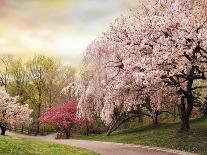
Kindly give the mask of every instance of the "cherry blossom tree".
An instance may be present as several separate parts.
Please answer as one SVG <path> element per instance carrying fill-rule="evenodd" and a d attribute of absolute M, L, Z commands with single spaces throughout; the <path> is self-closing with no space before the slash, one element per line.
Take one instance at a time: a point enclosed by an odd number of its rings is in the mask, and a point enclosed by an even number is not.
<path fill-rule="evenodd" d="M 78 74 L 80 75 L 76 77 L 76 80 L 64 88 L 62 89 L 61 94 L 74 97 L 81 101 L 77 102 L 79 103 L 83 103 L 85 98 L 86 92 L 87 87 L 90 80 L 91 79 L 90 72 L 85 70 L 80 70 L 82 71 Z M 89 133 L 89 128 L 91 128 L 94 123 L 94 117 L 98 116 L 97 115 L 95 111 L 93 112 L 91 112 L 93 108 L 96 105 L 91 102 L 90 108 L 88 105 L 90 104 L 85 104 L 79 105 L 78 103 L 77 112 L 77 116 L 80 118 L 82 118 L 82 123 L 84 123 L 86 128 L 86 130 L 85 132 L 87 136 Z"/>
<path fill-rule="evenodd" d="M 153 86 L 156 82 L 162 88 L 169 90 L 169 86 L 175 89 L 177 93 L 179 93 L 180 100 L 181 122 L 182 120 L 181 129 L 186 130 L 190 128 L 189 123 L 189 119 L 193 106 L 195 97 L 192 92 L 199 87 L 194 87 L 193 83 L 197 80 L 205 80 L 206 76 L 205 74 L 206 70 L 206 31 L 207 33 L 206 24 L 206 1 L 199 1 L 173 0 L 169 1 L 158 1 L 154 8 L 144 8 L 144 13 L 140 19 L 137 11 L 133 16 L 122 17 L 116 21 L 116 22 L 105 35 L 107 39 L 117 45 L 118 45 L 118 49 L 116 49 L 116 56 L 123 65 L 123 69 L 131 71 L 136 76 L 138 81 L 142 75 L 143 83 L 148 85 L 147 88 L 157 88 Z"/>
<path fill-rule="evenodd" d="M 201 86 L 194 86 L 195 81 L 200 80 L 205 80 L 206 76 L 206 58 L 207 54 L 206 49 L 206 35 L 207 31 L 206 14 L 206 1 L 201 1 L 197 2 L 193 1 L 177 0 L 173 0 L 171 1 L 159 1 L 154 9 L 146 10 L 147 14 L 143 23 L 141 23 L 137 28 L 133 27 L 134 28 L 128 31 L 132 31 L 137 30 L 138 33 L 142 34 L 138 43 L 140 51 L 149 52 L 136 61 L 142 60 L 148 66 L 139 65 L 135 67 L 141 67 L 142 70 L 151 74 L 153 78 L 158 77 L 158 80 L 162 79 L 167 84 L 166 86 L 174 87 L 179 95 L 180 99 L 181 123 L 181 130 L 187 130 L 190 128 L 189 121 L 195 99 L 194 90 Z M 149 80 L 150 78 L 146 76 L 145 80 Z M 137 45 L 132 43 L 132 47 Z"/>
<path fill-rule="evenodd" d="M 56 126 L 57 130 L 64 133 L 67 139 L 68 138 L 69 138 L 71 134 L 71 130 L 74 126 L 77 123 L 81 121 L 81 119 L 76 117 L 78 116 L 76 115 L 77 111 L 77 105 L 78 101 L 74 100 L 71 100 L 67 103 L 65 103 L 52 108 L 51 108 L 41 115 L 38 119 L 39 123 L 42 124 L 51 124 L 55 126 Z"/>
<path fill-rule="evenodd" d="M 18 103 L 18 97 L 12 97 L 3 89 L 1 89 L 0 92 L 0 126 L 2 133 L 0 134 L 5 135 L 5 132 L 8 126 L 19 125 L 23 125 L 27 124 L 31 122 L 30 113 L 31 115 L 32 111 L 33 110 L 29 109 L 28 105 L 22 105 Z"/>
<path fill-rule="evenodd" d="M 90 70 L 92 68 L 93 78 L 89 81 L 85 90 L 80 97 L 79 108 L 80 112 L 88 115 L 95 112 L 99 116 L 109 125 L 109 129 L 107 135 L 109 135 L 118 128 L 122 124 L 132 118 L 137 117 L 146 116 L 153 120 L 154 125 L 158 123 L 158 116 L 164 112 L 170 112 L 162 109 L 162 104 L 165 104 L 166 100 L 173 100 L 173 95 L 169 98 L 170 93 L 172 94 L 173 90 L 165 92 L 162 89 L 163 82 L 152 85 L 144 84 L 142 80 L 138 79 L 134 76 L 132 71 L 126 70 L 123 65 L 123 63 L 118 60 L 113 60 L 113 54 L 109 48 L 110 42 L 106 42 L 105 40 L 99 40 L 92 43 L 87 50 L 86 59 L 93 62 L 92 66 L 93 67 L 89 66 Z"/>
<path fill-rule="evenodd" d="M 204 0 L 199 1 L 175 0 L 158 0 L 154 6 L 146 5 L 118 18 L 110 27 L 104 36 L 94 41 L 88 48 L 86 52 L 86 61 L 91 63 L 86 65 L 92 73 L 92 77 L 83 93 L 80 97 L 79 106 L 80 112 L 88 115 L 95 111 L 108 124 L 112 123 L 114 114 L 117 108 L 122 112 L 127 113 L 136 109 L 140 109 L 144 115 L 146 110 L 156 123 L 158 114 L 162 114 L 161 108 L 163 103 L 171 104 L 180 100 L 179 106 L 181 113 L 181 129 L 186 130 L 190 129 L 189 120 L 193 108 L 195 97 L 194 90 L 203 86 L 194 86 L 195 80 L 206 80 L 206 62 L 207 54 L 206 49 L 207 43 L 206 39 L 207 33 L 206 10 L 207 2 Z"/>

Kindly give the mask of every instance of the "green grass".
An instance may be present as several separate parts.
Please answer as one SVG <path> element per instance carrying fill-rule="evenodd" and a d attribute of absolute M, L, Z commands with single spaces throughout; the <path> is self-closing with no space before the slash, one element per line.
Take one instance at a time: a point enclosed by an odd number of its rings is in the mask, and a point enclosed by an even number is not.
<path fill-rule="evenodd" d="M 179 123 L 161 124 L 155 127 L 156 126 L 146 126 L 133 129 L 122 130 L 120 131 L 115 132 L 112 136 L 108 137 L 104 135 L 84 136 L 76 136 L 73 138 L 80 139 L 88 140 L 105 141 L 122 143 L 137 144 L 138 144 L 150 146 L 154 146 L 168 148 L 180 150 L 187 151 L 200 154 L 207 155 L 207 120 L 201 119 L 191 120 L 191 130 L 188 132 L 179 132 Z"/>
<path fill-rule="evenodd" d="M 98 155 L 98 154 L 88 150 L 74 147 L 52 143 L 42 141 L 25 139 L 19 138 L 15 138 L 7 136 L 0 136 L 0 155 Z"/>

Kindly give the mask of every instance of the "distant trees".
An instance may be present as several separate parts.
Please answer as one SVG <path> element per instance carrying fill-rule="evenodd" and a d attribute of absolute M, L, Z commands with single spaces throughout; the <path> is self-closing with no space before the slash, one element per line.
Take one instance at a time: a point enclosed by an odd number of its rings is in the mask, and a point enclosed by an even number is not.
<path fill-rule="evenodd" d="M 54 59 L 53 60 L 50 65 L 50 67 L 46 75 L 46 84 L 45 82 L 46 88 L 46 100 L 48 107 L 51 107 L 59 103 L 67 102 L 70 97 L 71 99 L 71 96 L 64 95 L 60 93 L 63 88 L 66 85 L 74 81 L 75 77 L 75 69 L 70 66 L 63 65 L 59 62 Z"/>
<path fill-rule="evenodd" d="M 36 121 L 40 116 L 41 114 L 46 108 L 55 106 L 60 103 L 67 101 L 71 96 L 61 94 L 61 90 L 67 85 L 73 81 L 75 76 L 75 69 L 70 66 L 64 64 L 60 61 L 55 58 L 46 56 L 40 55 L 35 56 L 27 60 L 23 60 L 14 56 L 0 55 L 0 61 L 2 61 L 1 65 L 0 74 L 0 85 L 5 88 L 6 91 L 12 96 L 19 96 L 18 102 L 22 105 L 28 104 L 33 110 L 32 114 L 33 120 L 32 125 L 37 135 L 40 131 L 40 124 Z M 22 133 L 24 127 L 22 125 Z"/>
<path fill-rule="evenodd" d="M 29 124 L 31 121 L 30 115 L 32 112 L 31 108 L 30 110 L 28 106 L 29 105 L 22 105 L 19 103 L 18 102 L 18 97 L 12 97 L 3 89 L 1 89 L 0 92 L 0 124 L 1 134 L 4 135 L 5 135 L 5 132 L 8 126 L 20 125 L 24 124 Z"/>
<path fill-rule="evenodd" d="M 46 90 L 45 81 L 46 83 L 46 74 L 48 70 L 49 72 L 50 64 L 50 59 L 45 57 L 46 56 L 35 56 L 31 61 L 27 62 L 27 75 L 29 80 L 30 80 L 33 87 L 33 89 L 36 93 L 35 92 L 36 98 L 35 96 L 36 101 L 35 105 L 36 111 L 36 119 L 40 117 L 42 108 L 44 103 L 44 94 Z M 36 134 L 40 133 L 39 132 L 39 124 L 40 123 L 36 122 Z"/>
<path fill-rule="evenodd" d="M 2 55 L 0 59 L 0 67 L 1 65 L 0 70 L 0 83 L 2 87 L 3 85 L 5 89 L 7 89 L 9 78 L 9 66 L 12 61 L 12 59 L 13 59 L 11 55 Z"/>
<path fill-rule="evenodd" d="M 15 95 L 19 96 L 19 97 L 22 102 L 25 93 L 25 89 L 27 82 L 26 84 L 27 80 L 27 76 L 26 69 L 22 60 L 20 59 L 14 59 L 13 57 L 13 59 L 10 63 L 7 70 L 8 70 L 8 76 L 10 77 L 9 84 L 9 91 L 13 93 L 13 95 Z"/>
<path fill-rule="evenodd" d="M 51 108 L 44 113 L 39 117 L 38 122 L 41 124 L 50 124 L 54 125 L 57 129 L 57 131 L 65 134 L 66 138 L 69 138 L 71 134 L 71 131 L 75 124 L 79 123 L 82 120 L 79 118 L 77 118 L 77 104 L 78 102 L 74 100 L 71 100 L 66 103 L 62 104 L 61 104 Z"/>
<path fill-rule="evenodd" d="M 32 87 L 32 88 L 29 89 L 33 91 L 28 91 L 28 95 L 32 98 L 34 106 L 32 106 L 36 109 L 35 112 L 36 119 L 40 117 L 41 113 L 44 109 L 45 108 L 55 106 L 55 104 L 61 103 L 61 96 L 60 92 L 64 86 L 70 82 L 72 82 L 75 74 L 75 72 L 73 68 L 65 66 L 61 66 L 57 60 L 56 59 L 40 55 L 33 58 L 32 60 L 28 61 L 26 67 L 28 80 L 29 80 Z M 39 124 L 40 123 L 36 122 L 36 134 L 40 133 L 39 132 Z"/>

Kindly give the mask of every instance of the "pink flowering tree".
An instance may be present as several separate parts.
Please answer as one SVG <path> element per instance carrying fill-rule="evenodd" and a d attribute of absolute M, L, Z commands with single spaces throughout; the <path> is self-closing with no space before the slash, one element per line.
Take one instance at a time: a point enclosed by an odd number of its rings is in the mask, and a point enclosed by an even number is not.
<path fill-rule="evenodd" d="M 163 87 L 167 91 L 174 88 L 175 92 L 177 93 L 180 100 L 179 106 L 181 113 L 181 129 L 186 130 L 190 129 L 189 120 L 195 100 L 195 96 L 194 91 L 204 86 L 195 86 L 194 83 L 199 80 L 206 80 L 206 58 L 207 54 L 206 50 L 207 46 L 206 33 L 207 33 L 206 12 L 206 1 L 195 2 L 197 1 L 176 0 L 164 1 L 159 0 L 153 8 L 149 9 L 145 8 L 145 12 L 146 14 L 141 20 L 134 16 L 124 20 L 124 28 L 108 32 L 109 36 L 108 39 L 117 42 L 121 42 L 114 39 L 113 35 L 116 34 L 124 36 L 124 40 L 127 45 L 126 46 L 130 50 L 129 54 L 135 55 L 126 60 L 127 55 L 123 55 L 122 61 L 126 69 L 128 68 L 139 76 L 141 74 L 145 75 L 143 79 L 145 83 L 152 84 L 157 83 L 161 86 L 163 83 Z M 139 37 L 135 40 L 131 34 L 137 34 Z M 131 22 L 136 23 L 140 22 L 138 25 L 130 24 Z"/>
<path fill-rule="evenodd" d="M 206 79 L 206 58 L 207 54 L 206 49 L 207 44 L 206 35 L 207 31 L 206 14 L 206 1 L 200 1 L 174 0 L 166 1 L 158 0 L 154 7 L 149 8 L 145 7 L 141 12 L 136 11 L 134 14 L 130 14 L 124 17 L 120 17 L 105 35 L 108 41 L 112 42 L 115 49 L 115 53 L 111 57 L 115 54 L 116 58 L 113 62 L 117 62 L 122 63 L 122 68 L 132 73 L 137 81 L 141 81 L 145 86 L 144 91 L 146 91 L 145 95 L 150 94 L 152 89 L 157 90 L 162 89 L 169 92 L 169 89 L 173 90 L 177 94 L 180 101 L 179 105 L 181 113 L 181 129 L 186 130 L 190 129 L 189 120 L 193 107 L 195 99 L 194 91 L 204 86 L 194 86 L 195 81 Z"/>
<path fill-rule="evenodd" d="M 80 104 L 87 101 L 85 101 L 86 90 L 88 86 L 88 84 L 91 78 L 90 72 L 86 70 L 82 70 L 76 78 L 75 82 L 72 83 L 62 89 L 61 94 L 70 94 L 70 96 L 71 96 L 78 99 L 79 101 L 77 107 L 77 116 L 80 118 L 82 118 L 82 124 L 85 124 L 86 130 L 84 131 L 86 135 L 88 135 L 90 131 L 88 130 L 93 128 L 92 127 L 94 123 L 94 117 L 98 116 L 97 115 L 97 110 L 93 110 L 97 104 L 94 103 L 89 101 L 90 99 L 86 102 L 90 104 Z"/>
<path fill-rule="evenodd" d="M 69 102 L 59 105 L 58 105 L 55 107 L 51 108 L 41 115 L 42 116 L 38 118 L 39 123 L 42 124 L 51 124 L 55 126 L 59 132 L 61 132 L 65 134 L 66 138 L 69 138 L 71 134 L 71 130 L 74 126 L 75 124 L 80 122 L 82 120 L 76 117 L 78 116 L 76 115 L 77 111 L 77 105 L 78 101 L 74 100 L 70 100 Z"/>
<path fill-rule="evenodd" d="M 18 97 L 12 97 L 3 89 L 1 89 L 0 92 L 0 128 L 2 132 L 0 133 L 4 136 L 8 126 L 12 127 L 15 125 L 22 125 L 29 124 L 31 121 L 30 115 L 32 112 L 31 108 L 30 110 L 28 106 L 29 105 L 22 105 L 18 103 Z"/>
<path fill-rule="evenodd" d="M 136 117 L 147 116 L 152 119 L 154 124 L 157 124 L 157 118 L 160 114 L 165 112 L 160 110 L 161 104 L 164 104 L 164 96 L 160 97 L 158 104 L 151 101 L 158 102 L 156 100 L 160 93 L 155 92 L 150 100 L 150 102 L 142 99 L 143 90 L 144 90 L 142 86 L 139 86 L 134 82 L 135 80 L 132 75 L 128 72 L 118 67 L 122 64 L 117 64 L 114 67 L 107 54 L 109 53 L 110 47 L 106 41 L 102 40 L 95 41 L 88 47 L 85 59 L 87 71 L 81 74 L 76 80 L 76 81 L 63 89 L 62 93 L 66 93 L 70 92 L 74 96 L 79 99 L 78 110 L 79 116 L 86 118 L 89 120 L 93 119 L 93 115 L 99 116 L 109 127 L 107 135 L 109 135 L 118 128 L 124 123 L 131 119 Z"/>
<path fill-rule="evenodd" d="M 156 124 L 158 123 L 158 116 L 164 112 L 172 113 L 162 109 L 162 105 L 166 104 L 168 99 L 173 101 L 173 95 L 175 102 L 176 98 L 173 94 L 174 90 L 172 89 L 166 92 L 162 88 L 163 82 L 158 81 L 157 83 L 144 83 L 141 77 L 138 79 L 135 74 L 131 71 L 124 68 L 124 64 L 113 55 L 113 50 L 114 46 L 110 47 L 110 43 L 105 40 L 101 39 L 93 42 L 88 48 L 86 55 L 87 62 L 94 62 L 86 65 L 92 73 L 92 77 L 84 87 L 85 88 L 83 92 L 81 92 L 79 100 L 79 112 L 84 115 L 89 115 L 92 113 L 96 113 L 109 127 L 107 135 L 109 135 L 114 131 L 119 128 L 122 124 L 133 118 L 137 117 L 146 116 L 152 119 L 153 123 Z M 77 82 L 78 86 L 81 85 Z M 171 94 L 171 97 L 168 96 Z"/>
<path fill-rule="evenodd" d="M 157 116 L 166 111 L 162 111 L 162 105 L 165 104 L 169 105 L 177 102 L 180 108 L 181 114 L 181 129 L 186 130 L 190 129 L 189 120 L 194 105 L 195 97 L 194 91 L 204 86 L 194 86 L 196 81 L 206 79 L 207 37 L 206 6 L 207 4 L 205 0 L 198 1 L 176 0 L 157 0 L 153 6 L 147 5 L 118 18 L 110 27 L 103 37 L 93 42 L 88 48 L 86 52 L 86 65 L 91 73 L 92 77 L 84 87 L 83 92 L 80 96 L 79 104 L 78 105 L 80 113 L 89 115 L 94 112 L 100 116 L 107 124 L 113 123 L 115 113 L 118 108 L 118 116 L 123 113 L 128 114 L 132 111 L 137 110 L 143 114 L 152 118 L 155 123 L 157 122 Z"/>

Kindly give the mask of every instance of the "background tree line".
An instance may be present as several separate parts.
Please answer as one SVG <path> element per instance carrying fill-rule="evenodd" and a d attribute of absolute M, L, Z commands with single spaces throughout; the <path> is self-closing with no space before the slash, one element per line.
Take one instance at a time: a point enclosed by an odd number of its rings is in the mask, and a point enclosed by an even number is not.
<path fill-rule="evenodd" d="M 36 134 L 40 134 L 40 126 L 37 120 L 43 112 L 47 109 L 57 105 L 57 104 L 66 102 L 70 97 L 70 95 L 66 95 L 60 93 L 64 86 L 74 81 L 76 71 L 73 67 L 66 65 L 62 62 L 56 58 L 42 55 L 38 55 L 26 60 L 21 59 L 11 55 L 0 55 L 0 85 L 5 88 L 8 93 L 13 96 L 19 96 L 20 101 L 21 105 L 28 104 L 31 109 L 33 109 L 32 117 L 33 119 L 32 124 L 28 127 L 27 125 L 28 132 L 33 132 Z M 21 125 L 22 133 L 25 127 Z"/>

